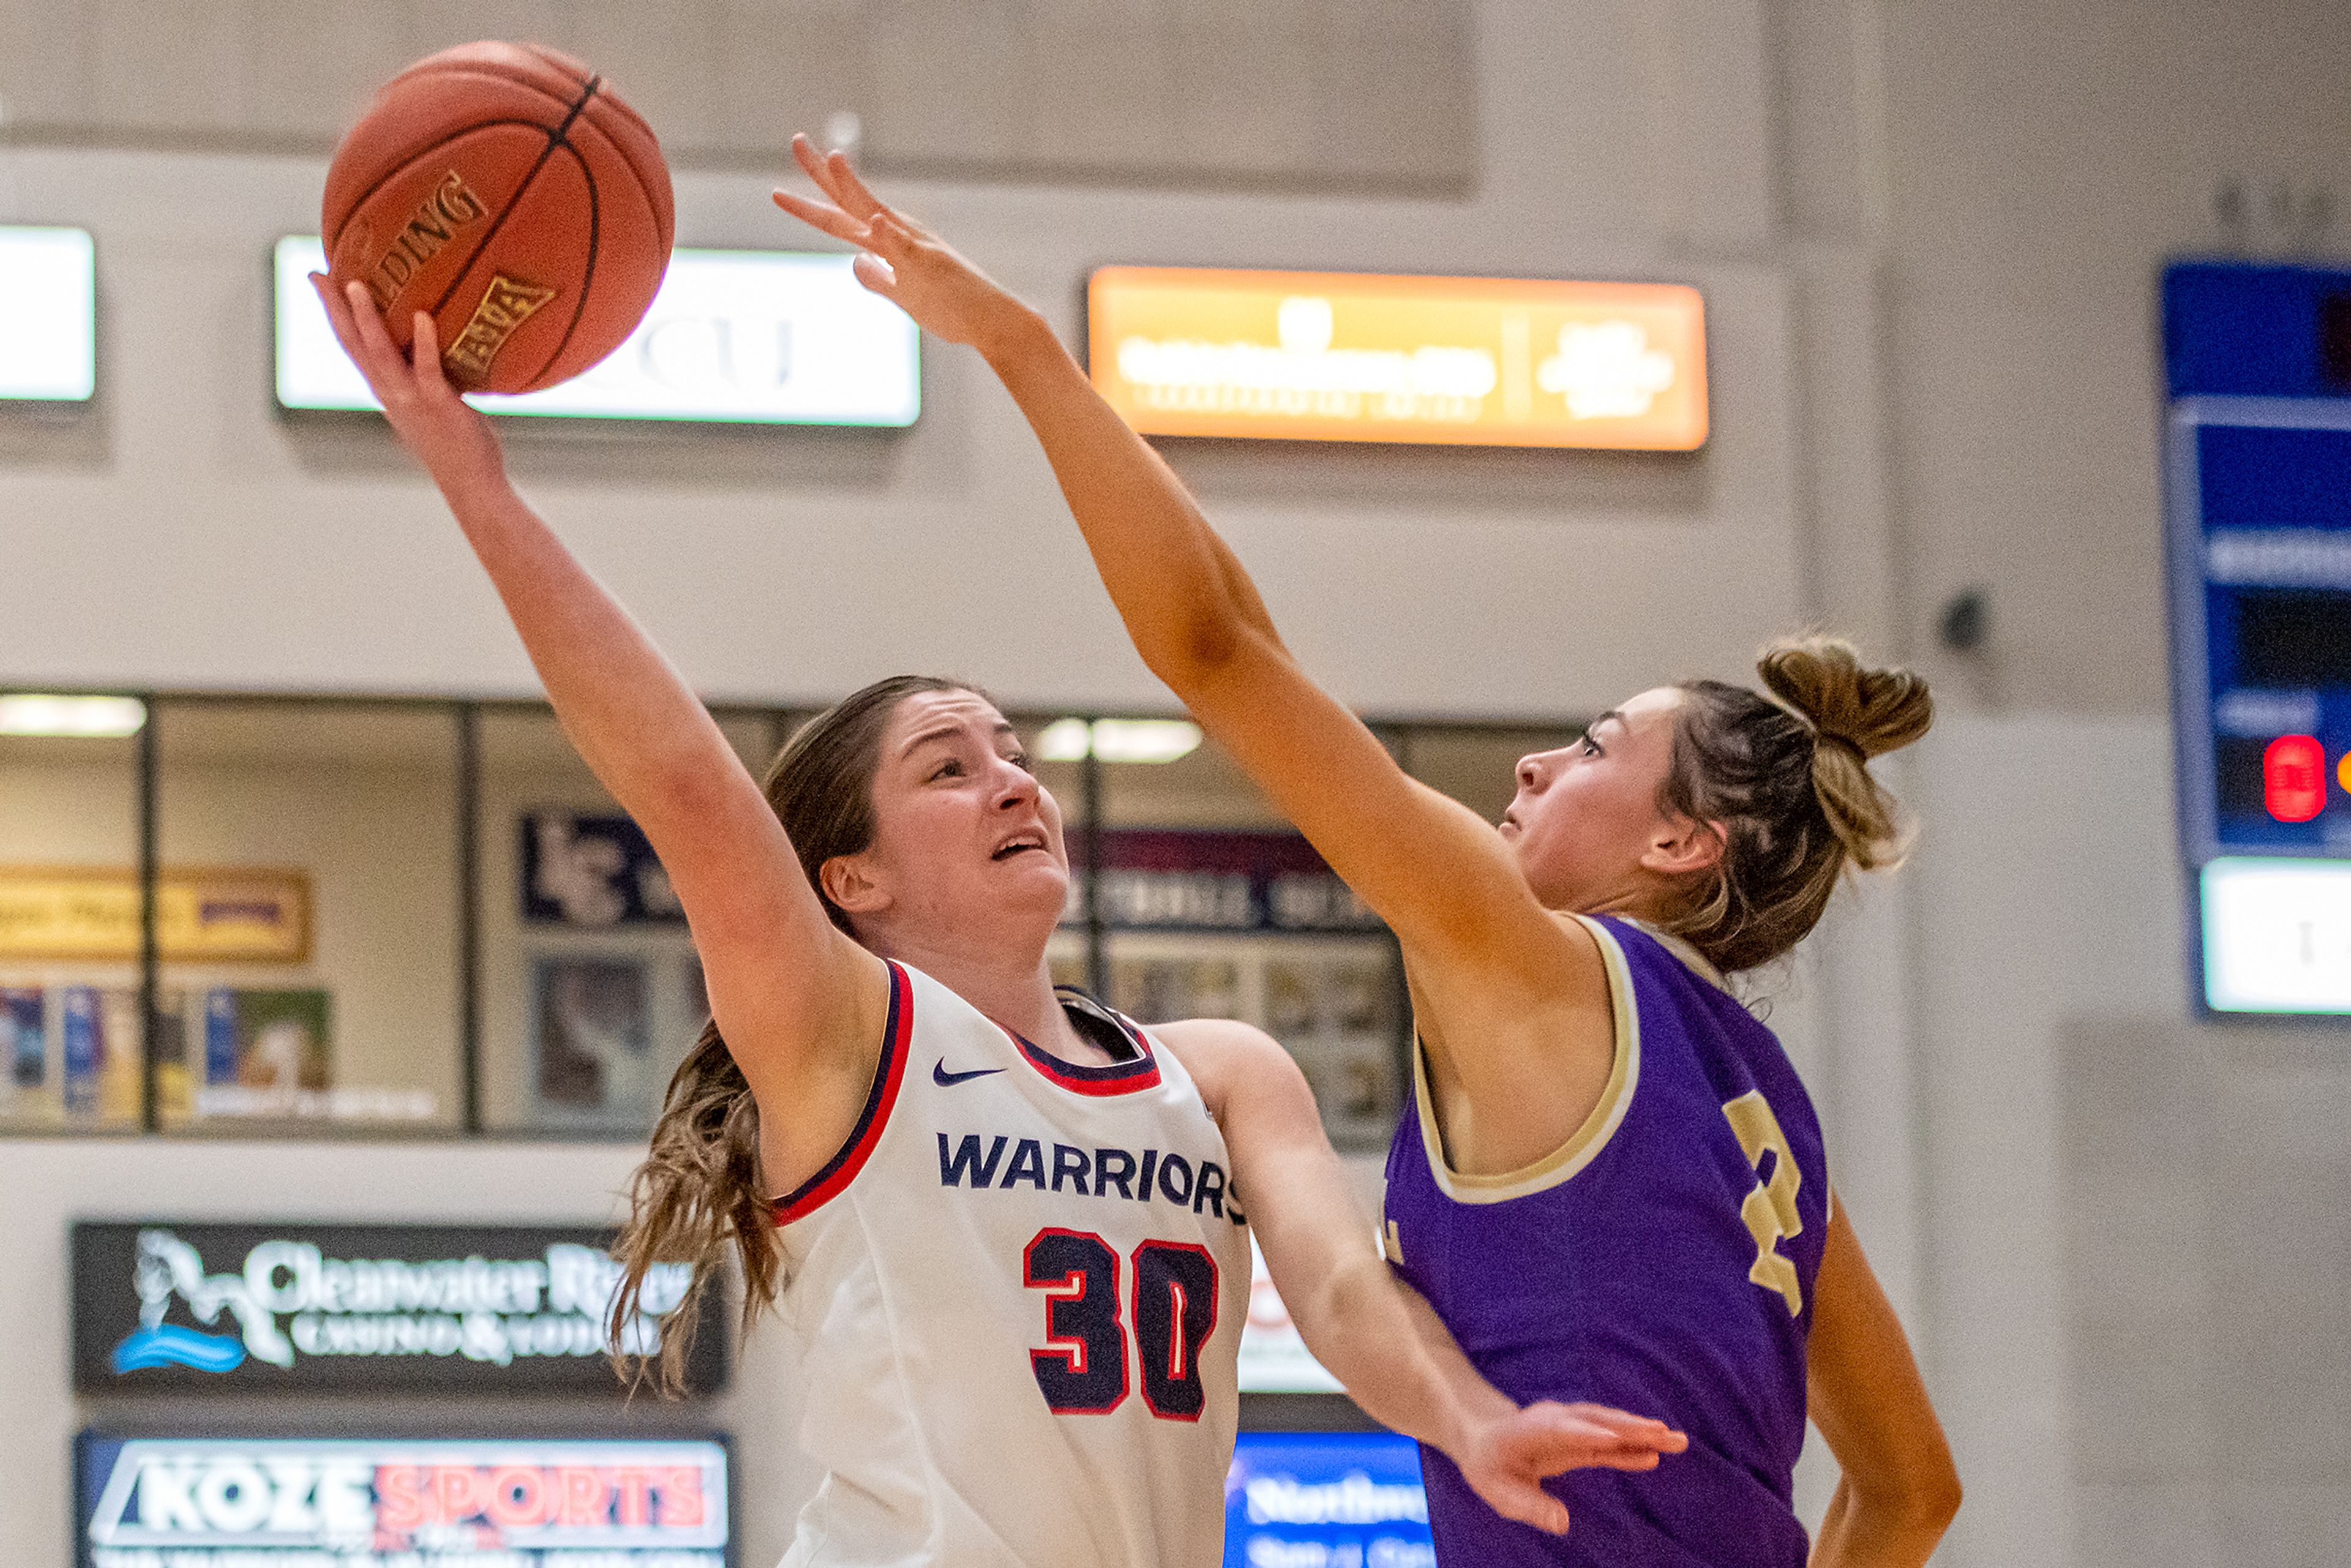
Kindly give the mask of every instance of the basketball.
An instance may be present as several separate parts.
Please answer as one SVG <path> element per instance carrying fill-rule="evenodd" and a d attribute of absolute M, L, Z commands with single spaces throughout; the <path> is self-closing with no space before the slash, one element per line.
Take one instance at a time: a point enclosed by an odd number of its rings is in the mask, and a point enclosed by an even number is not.
<path fill-rule="evenodd" d="M 619 346 L 641 320 L 663 279 L 674 236 L 672 182 L 653 131 L 598 75 L 578 60 L 537 45 L 481 41 L 430 55 L 389 81 L 338 146 L 326 179 L 321 229 L 333 286 L 361 282 L 372 296 L 393 341 L 407 350 L 418 309 L 433 315 L 446 372 L 465 391 L 517 393 L 547 388 L 588 370 Z"/>

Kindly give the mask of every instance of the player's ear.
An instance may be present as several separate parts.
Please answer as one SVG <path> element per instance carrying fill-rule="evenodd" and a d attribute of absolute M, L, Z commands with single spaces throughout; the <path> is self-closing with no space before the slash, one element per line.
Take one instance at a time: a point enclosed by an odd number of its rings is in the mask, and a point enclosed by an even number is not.
<path fill-rule="evenodd" d="M 822 893 L 831 903 L 851 915 L 876 913 L 893 902 L 889 894 L 874 875 L 862 854 L 833 856 L 820 867 L 819 880 Z"/>
<path fill-rule="evenodd" d="M 1655 830 L 1638 863 L 1645 869 L 1668 878 L 1677 878 L 1706 870 L 1720 862 L 1727 846 L 1727 834 L 1721 823 L 1696 820 L 1677 815 L 1666 817 Z"/>

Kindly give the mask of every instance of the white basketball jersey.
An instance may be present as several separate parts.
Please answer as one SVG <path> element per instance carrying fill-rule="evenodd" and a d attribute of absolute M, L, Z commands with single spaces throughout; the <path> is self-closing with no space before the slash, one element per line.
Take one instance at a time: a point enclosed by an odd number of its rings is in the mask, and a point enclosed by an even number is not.
<path fill-rule="evenodd" d="M 800 1518 L 785 1567 L 1206 1568 L 1221 1561 L 1225 1493 L 1238 1417 L 1237 1353 L 1251 1282 L 1249 1233 L 1233 1200 L 1226 1144 L 1183 1065 L 1126 1020 L 1078 998 L 1064 1003 L 1134 1054 L 1107 1066 L 1076 1068 L 1009 1034 L 935 979 L 892 963 L 889 1023 L 880 1069 L 856 1131 L 831 1164 L 777 1206 L 789 1277 L 779 1312 L 797 1345 L 807 1404 L 800 1441 L 828 1473 Z"/>

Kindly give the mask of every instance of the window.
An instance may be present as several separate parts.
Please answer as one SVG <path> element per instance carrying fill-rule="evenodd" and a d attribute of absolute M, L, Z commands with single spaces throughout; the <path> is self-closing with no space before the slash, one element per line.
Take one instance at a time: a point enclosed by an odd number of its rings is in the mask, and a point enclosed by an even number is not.
<path fill-rule="evenodd" d="M 0 1132 L 133 1132 L 285 1136 L 490 1134 L 642 1139 L 673 1071 L 709 1016 L 700 967 L 674 895 L 643 837 L 586 769 L 545 704 L 296 696 L 40 697 L 0 693 Z M 1039 779 L 1061 806 L 1072 868 L 1072 899 L 1048 951 L 1055 979 L 1085 985 L 1144 1022 L 1229 1016 L 1262 1026 L 1293 1054 L 1317 1094 L 1334 1144 L 1361 1151 L 1384 1142 L 1403 1103 L 1409 1019 L 1395 942 L 1216 744 L 1178 720 L 1015 714 Z M 1380 732 L 1407 770 L 1493 819 L 1510 800 L 1518 756 L 1568 743 L 1575 730 L 1414 726 Z M 756 778 L 805 715 L 727 707 L 714 716 Z"/>
<path fill-rule="evenodd" d="M 252 1131 L 256 1124 L 455 1131 L 464 1108 L 456 711 L 446 705 L 162 699 L 154 704 L 160 874 L 156 891 L 162 941 L 154 1014 L 160 1124 L 167 1130 Z"/>
<path fill-rule="evenodd" d="M 143 1038 L 140 1025 L 139 789 L 140 704 L 107 725 L 103 714 L 57 698 L 47 705 L 20 698 L 0 715 L 0 1130 L 120 1133 L 139 1127 L 143 1090 Z M 79 729 L 120 727 L 134 725 L 131 734 L 81 734 Z"/>
<path fill-rule="evenodd" d="M 702 973 L 678 901 L 643 835 L 596 780 L 545 706 L 517 705 L 483 710 L 478 721 L 479 768 L 476 810 L 479 1023 L 482 1044 L 482 1123 L 488 1128 L 637 1138 L 652 1125 L 671 1075 L 710 1015 Z M 720 712 L 720 727 L 754 778 L 761 777 L 790 727 L 788 715 Z"/>

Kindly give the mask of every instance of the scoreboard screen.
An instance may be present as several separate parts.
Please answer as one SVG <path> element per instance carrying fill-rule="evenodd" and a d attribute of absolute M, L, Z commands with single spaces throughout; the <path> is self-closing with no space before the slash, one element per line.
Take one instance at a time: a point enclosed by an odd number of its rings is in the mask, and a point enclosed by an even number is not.
<path fill-rule="evenodd" d="M 2194 263 L 2173 266 L 2164 279 L 2165 351 L 2169 397 L 2166 455 L 2181 835 L 2195 896 L 2201 1002 L 2214 1013 L 2351 1014 L 2351 274 L 2285 267 Z"/>

